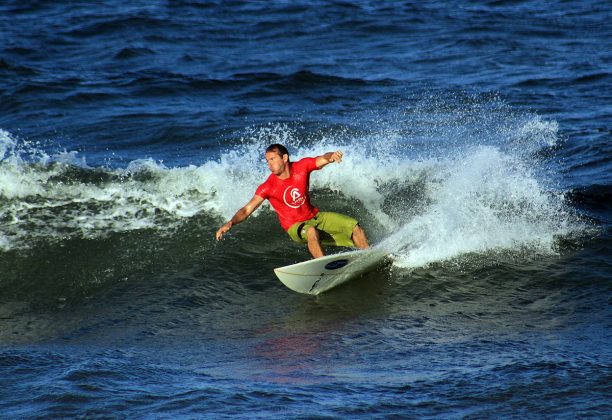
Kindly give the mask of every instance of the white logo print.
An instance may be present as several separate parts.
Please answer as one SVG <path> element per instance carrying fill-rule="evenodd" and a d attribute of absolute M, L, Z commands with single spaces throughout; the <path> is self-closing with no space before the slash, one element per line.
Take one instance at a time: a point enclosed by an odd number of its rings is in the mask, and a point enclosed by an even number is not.
<path fill-rule="evenodd" d="M 297 188 L 295 188 L 291 190 L 290 195 L 291 193 L 291 198 L 295 201 L 300 198 L 301 195 L 300 194 Z"/>
<path fill-rule="evenodd" d="M 298 188 L 291 186 L 285 190 L 284 195 L 284 201 L 286 205 L 292 208 L 298 208 L 304 204 L 305 198 L 301 194 Z"/>

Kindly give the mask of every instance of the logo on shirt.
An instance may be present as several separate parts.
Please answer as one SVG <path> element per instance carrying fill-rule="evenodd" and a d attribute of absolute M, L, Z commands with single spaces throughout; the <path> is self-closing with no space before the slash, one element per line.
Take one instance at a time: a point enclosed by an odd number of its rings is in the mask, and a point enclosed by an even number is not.
<path fill-rule="evenodd" d="M 301 194 L 298 188 L 291 186 L 285 190 L 284 195 L 284 201 L 286 205 L 292 208 L 298 208 L 303 205 L 305 201 L 305 197 Z"/>

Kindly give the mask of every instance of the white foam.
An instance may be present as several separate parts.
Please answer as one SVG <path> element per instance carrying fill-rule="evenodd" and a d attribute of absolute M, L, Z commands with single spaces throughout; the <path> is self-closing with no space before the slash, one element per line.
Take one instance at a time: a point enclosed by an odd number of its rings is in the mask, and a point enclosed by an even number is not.
<path fill-rule="evenodd" d="M 350 134 L 344 131 L 308 139 L 281 123 L 246 130 L 241 143 L 222 152 L 218 158 L 195 166 L 171 168 L 150 159 L 132 161 L 126 169 L 89 168 L 84 157 L 72 150 L 50 156 L 0 129 L 0 196 L 4 203 L 0 209 L 0 249 L 25 248 L 35 239 L 51 240 L 74 236 L 98 238 L 110 233 L 144 229 L 164 230 L 203 212 L 222 220 L 228 219 L 251 198 L 257 187 L 269 175 L 263 152 L 268 144 L 277 142 L 288 145 L 294 159 L 340 149 L 345 152 L 344 161 L 311 175 L 312 189 L 326 188 L 341 192 L 347 200 L 359 201 L 379 225 L 386 228 L 387 243 L 398 256 L 395 263 L 403 267 L 415 267 L 468 253 L 528 246 L 554 253 L 554 239 L 572 229 L 572 222 L 561 199 L 548 189 L 549 182 L 535 172 L 536 163 L 522 152 L 558 142 L 558 124 L 535 117 L 501 120 L 496 130 L 493 117 L 486 115 L 486 129 L 461 126 L 462 117 L 436 131 L 436 124 L 428 125 L 420 114 L 406 117 L 409 121 L 399 121 L 396 128 L 388 122 L 364 134 Z M 103 180 L 92 182 L 69 176 L 71 168 L 101 172 Z M 417 204 L 401 189 L 386 188 L 391 185 L 411 185 L 422 197 Z M 404 127 L 411 121 L 417 121 L 423 129 L 418 131 L 418 143 Z M 441 142 L 439 137 L 450 139 L 457 124 L 455 135 L 468 135 L 460 142 Z M 478 124 L 479 109 L 467 123 Z M 388 212 L 388 203 L 397 204 L 393 213 Z M 442 121 L 438 114 L 431 121 Z"/>
<path fill-rule="evenodd" d="M 0 249 L 27 248 L 34 239 L 54 240 L 58 238 L 74 236 L 93 238 L 102 237 L 110 233 L 144 229 L 164 230 L 170 228 L 182 220 L 192 217 L 201 212 L 226 215 L 232 212 L 252 194 L 257 185 L 257 177 L 253 176 L 252 164 L 236 165 L 243 159 L 235 150 L 223 156 L 219 162 L 210 161 L 198 166 L 169 168 L 158 162 L 148 159 L 132 161 L 126 169 L 89 168 L 84 158 L 73 152 L 64 152 L 41 159 L 33 159 L 18 147 L 17 141 L 5 131 L 0 136 L 0 144 L 5 145 L 0 163 L 0 196 L 5 201 L 0 210 L 0 219 L 4 222 L 0 230 Z M 78 179 L 63 179 L 75 167 L 91 171 L 99 171 L 110 180 L 91 183 Z"/>
<path fill-rule="evenodd" d="M 505 155 L 496 148 L 480 146 L 470 150 L 465 154 L 438 164 L 436 176 L 439 180 L 428 192 L 431 202 L 423 213 L 407 221 L 389 240 L 398 255 L 394 263 L 403 267 L 417 267 L 436 261 L 447 260 L 463 254 L 525 247 L 536 248 L 539 252 L 554 253 L 555 236 L 569 233 L 571 220 L 560 197 L 543 189 L 529 168 L 512 156 Z"/>

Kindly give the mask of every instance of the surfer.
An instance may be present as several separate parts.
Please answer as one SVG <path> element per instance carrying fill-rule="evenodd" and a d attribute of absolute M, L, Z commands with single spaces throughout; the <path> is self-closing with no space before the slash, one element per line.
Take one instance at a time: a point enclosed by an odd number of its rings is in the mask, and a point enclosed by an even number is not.
<path fill-rule="evenodd" d="M 271 173 L 267 180 L 259 186 L 251 200 L 234 215 L 232 219 L 219 228 L 216 234 L 217 241 L 235 225 L 240 223 L 249 217 L 267 198 L 278 215 L 281 225 L 293 240 L 299 243 L 306 243 L 313 258 L 325 256 L 321 244 L 356 247 L 362 249 L 368 248 L 368 241 L 365 232 L 354 218 L 334 212 L 321 212 L 311 204 L 309 196 L 309 181 L 311 172 L 320 169 L 333 162 L 341 163 L 343 155 L 341 151 L 329 152 L 317 157 L 307 157 L 295 162 L 291 162 L 287 148 L 280 144 L 272 144 L 266 149 L 265 156 Z"/>

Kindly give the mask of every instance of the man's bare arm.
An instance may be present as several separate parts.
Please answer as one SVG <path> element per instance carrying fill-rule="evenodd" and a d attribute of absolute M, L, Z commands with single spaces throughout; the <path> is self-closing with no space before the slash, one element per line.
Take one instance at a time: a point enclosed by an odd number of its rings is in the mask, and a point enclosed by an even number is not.
<path fill-rule="evenodd" d="M 335 162 L 340 163 L 342 160 L 343 154 L 339 149 L 338 151 L 325 153 L 324 155 L 318 156 L 316 158 L 316 162 L 317 168 L 321 168 L 325 166 L 330 163 Z"/>
<path fill-rule="evenodd" d="M 240 223 L 246 219 L 263 203 L 264 200 L 265 199 L 255 194 L 250 201 L 246 205 L 236 212 L 232 219 L 222 226 L 218 230 L 215 235 L 217 240 L 220 240 L 224 234 L 228 232 L 231 228 L 233 226 Z"/>

